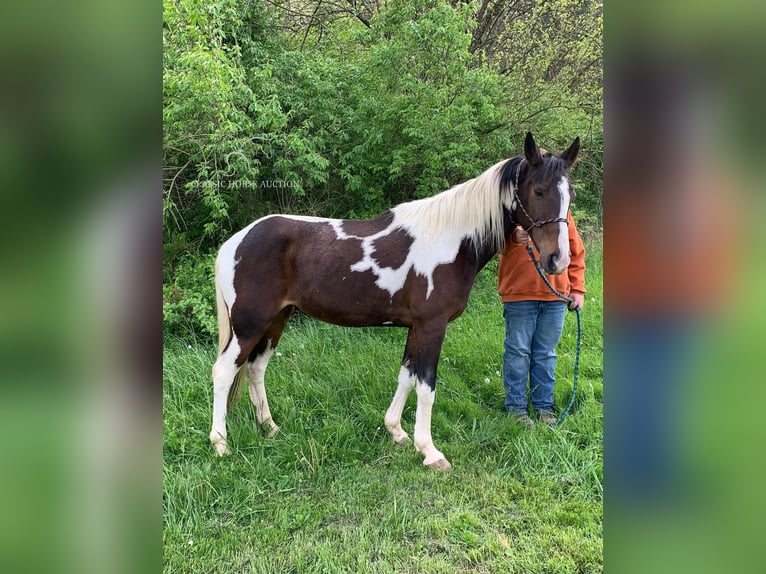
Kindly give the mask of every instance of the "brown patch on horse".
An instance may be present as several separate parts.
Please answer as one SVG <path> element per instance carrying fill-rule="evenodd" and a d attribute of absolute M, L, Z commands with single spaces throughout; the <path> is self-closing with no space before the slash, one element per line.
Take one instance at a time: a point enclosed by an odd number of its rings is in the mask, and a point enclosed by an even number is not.
<path fill-rule="evenodd" d="M 275 349 L 279 342 L 286 325 L 295 308 L 294 306 L 288 305 L 275 317 L 272 320 L 266 331 L 257 344 L 253 349 L 248 357 L 247 361 L 251 363 L 255 361 L 259 356 L 264 354 L 268 348 Z"/>
<path fill-rule="evenodd" d="M 402 326 L 409 326 L 412 320 L 409 298 L 413 289 L 417 289 L 419 298 L 423 298 L 427 287 L 426 279 L 410 270 L 405 286 L 392 297 L 389 292 L 376 285 L 377 276 L 371 271 L 357 272 L 349 270 L 318 269 L 310 283 L 298 282 L 295 287 L 295 304 L 304 313 L 327 322 L 347 326 L 371 326 L 387 324 Z M 319 284 L 323 285 L 322 289 L 315 288 Z"/>
<path fill-rule="evenodd" d="M 235 254 L 236 266 L 233 281 L 236 298 L 230 312 L 232 329 L 240 347 L 240 353 L 235 362 L 238 366 L 243 364 L 256 347 L 270 327 L 274 318 L 289 304 L 286 300 L 287 288 L 293 272 L 290 265 L 290 255 L 295 249 L 294 239 L 296 226 L 308 224 L 282 217 L 273 217 L 255 225 L 243 239 Z M 327 231 L 334 237 L 334 232 L 328 224 Z"/>
<path fill-rule="evenodd" d="M 345 233 L 356 237 L 368 237 L 384 230 L 393 222 L 394 215 L 390 210 L 375 219 L 369 220 L 344 220 L 340 229 Z"/>
<path fill-rule="evenodd" d="M 375 240 L 372 245 L 374 249 L 372 256 L 381 268 L 387 267 L 388 268 L 397 269 L 403 265 L 409 254 L 409 250 L 415 239 L 404 228 L 398 228 L 389 234 Z"/>
<path fill-rule="evenodd" d="M 352 238 L 348 239 L 336 239 L 330 248 L 340 257 L 351 259 L 357 261 L 363 258 L 364 252 L 361 239 Z"/>

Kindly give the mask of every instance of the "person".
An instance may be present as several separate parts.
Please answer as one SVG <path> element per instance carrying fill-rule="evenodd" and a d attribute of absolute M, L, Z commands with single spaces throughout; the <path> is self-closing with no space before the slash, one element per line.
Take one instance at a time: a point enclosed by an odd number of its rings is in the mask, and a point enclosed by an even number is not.
<path fill-rule="evenodd" d="M 502 298 L 505 323 L 505 334 L 503 364 L 503 382 L 506 395 L 505 410 L 527 428 L 534 427 L 534 422 L 527 412 L 528 404 L 527 383 L 532 405 L 540 422 L 550 426 L 555 424 L 554 403 L 555 369 L 557 357 L 555 348 L 562 333 L 567 304 L 550 291 L 539 275 L 526 249 L 526 244 L 530 239 L 529 234 L 517 225 L 500 256 L 498 275 L 498 292 Z M 585 288 L 585 248 L 569 211 L 567 215 L 571 263 L 565 273 L 546 277 L 555 289 L 573 299 L 569 306 L 571 310 L 583 307 Z"/>

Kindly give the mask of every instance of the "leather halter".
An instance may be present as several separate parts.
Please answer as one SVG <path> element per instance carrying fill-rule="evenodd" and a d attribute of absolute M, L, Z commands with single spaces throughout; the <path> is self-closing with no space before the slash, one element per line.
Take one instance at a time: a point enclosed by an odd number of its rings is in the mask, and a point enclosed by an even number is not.
<path fill-rule="evenodd" d="M 520 169 L 522 164 L 525 160 L 525 158 L 521 158 L 517 167 L 513 197 L 516 203 L 523 213 L 532 224 L 524 230 L 527 231 L 552 223 L 568 223 L 567 218 L 556 217 L 544 220 L 537 220 L 533 219 L 524 207 L 518 194 Z"/>

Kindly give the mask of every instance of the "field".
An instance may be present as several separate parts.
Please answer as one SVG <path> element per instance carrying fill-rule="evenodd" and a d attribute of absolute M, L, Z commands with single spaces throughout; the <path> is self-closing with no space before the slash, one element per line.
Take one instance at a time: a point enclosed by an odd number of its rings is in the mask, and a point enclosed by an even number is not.
<path fill-rule="evenodd" d="M 273 415 L 282 432 L 268 440 L 257 430 L 252 406 L 244 394 L 227 417 L 232 456 L 218 459 L 208 441 L 212 388 L 210 373 L 216 346 L 213 341 L 165 340 L 164 374 L 164 571 L 169 573 L 410 572 L 600 572 L 602 568 L 602 286 L 600 242 L 589 242 L 586 307 L 583 312 L 583 342 L 577 398 L 570 415 L 559 428 L 524 431 L 504 414 L 501 369 L 503 329 L 502 308 L 495 291 L 494 262 L 479 274 L 465 314 L 449 326 L 440 361 L 432 430 L 434 442 L 455 467 L 443 475 L 423 467 L 415 449 L 394 447 L 382 419 L 393 395 L 407 331 L 401 329 L 347 329 L 320 323 L 299 315 L 293 316 L 266 374 L 266 387 Z M 576 328 L 575 315 L 569 314 L 558 350 L 556 405 L 562 409 L 571 394 Z M 411 434 L 416 400 L 413 392 L 403 414 L 403 427 Z"/>

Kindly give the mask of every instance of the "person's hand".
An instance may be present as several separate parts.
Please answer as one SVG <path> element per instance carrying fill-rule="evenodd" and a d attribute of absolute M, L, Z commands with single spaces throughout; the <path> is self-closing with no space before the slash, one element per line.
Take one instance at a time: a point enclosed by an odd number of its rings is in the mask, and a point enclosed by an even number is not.
<path fill-rule="evenodd" d="M 573 311 L 576 309 L 582 309 L 584 302 L 584 294 L 577 292 L 571 292 L 569 296 L 573 301 L 569 304 L 568 308 Z"/>
<path fill-rule="evenodd" d="M 513 231 L 512 235 L 512 239 L 515 243 L 520 244 L 528 242 L 530 238 L 528 232 L 524 230 L 521 226 L 517 225 Z"/>

